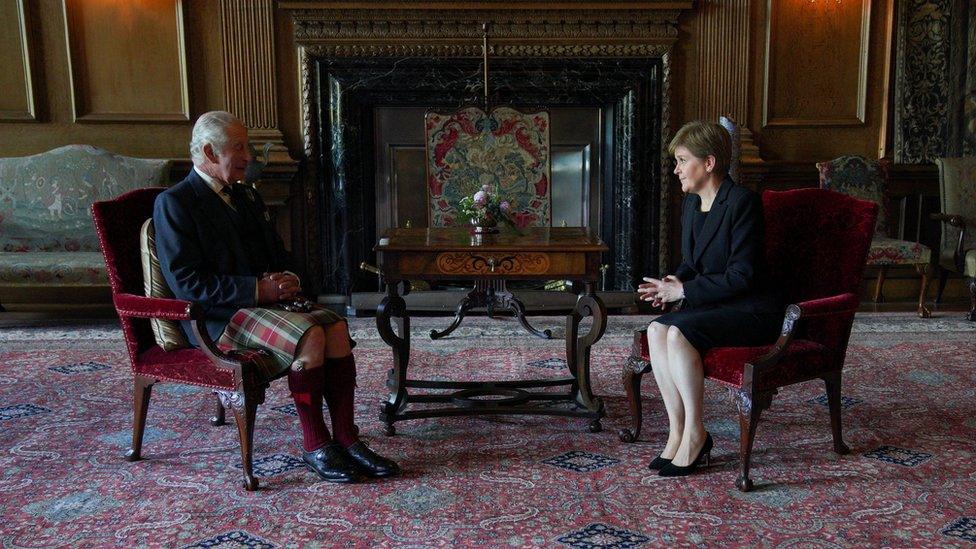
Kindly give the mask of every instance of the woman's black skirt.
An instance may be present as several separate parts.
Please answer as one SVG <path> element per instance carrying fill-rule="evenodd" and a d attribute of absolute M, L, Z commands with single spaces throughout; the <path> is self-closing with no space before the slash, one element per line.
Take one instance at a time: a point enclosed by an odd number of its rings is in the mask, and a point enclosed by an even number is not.
<path fill-rule="evenodd" d="M 737 346 L 756 346 L 772 344 L 778 338 L 784 317 L 783 313 L 770 313 L 766 312 L 754 313 L 724 307 L 717 305 L 683 309 L 664 314 L 653 321 L 661 324 L 677 327 L 685 337 L 703 357 L 708 350 L 715 347 Z"/>

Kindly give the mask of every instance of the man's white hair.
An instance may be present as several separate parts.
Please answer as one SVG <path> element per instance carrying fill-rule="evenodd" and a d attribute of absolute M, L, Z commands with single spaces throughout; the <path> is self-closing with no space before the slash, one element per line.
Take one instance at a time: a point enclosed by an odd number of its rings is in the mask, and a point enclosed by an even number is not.
<path fill-rule="evenodd" d="M 221 153 L 229 141 L 227 131 L 230 126 L 241 123 L 234 115 L 226 111 L 210 111 L 200 116 L 193 127 L 190 145 L 190 154 L 194 165 L 201 165 L 206 159 L 204 149 L 205 145 L 210 144 L 215 154 Z"/>

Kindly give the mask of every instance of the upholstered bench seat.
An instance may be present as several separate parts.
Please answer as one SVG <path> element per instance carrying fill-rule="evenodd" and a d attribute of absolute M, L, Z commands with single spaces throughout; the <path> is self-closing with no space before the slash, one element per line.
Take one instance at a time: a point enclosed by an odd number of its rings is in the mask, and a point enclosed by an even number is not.
<path fill-rule="evenodd" d="M 16 285 L 35 286 L 62 285 L 108 285 L 108 280 L 101 252 L 32 252 L 28 253 L 14 252 L 0 252 L 0 283 L 12 286 Z"/>
<path fill-rule="evenodd" d="M 927 246 L 914 242 L 885 237 L 875 236 L 871 243 L 866 264 L 875 266 L 884 265 L 904 265 L 929 264 L 931 251 Z"/>
<path fill-rule="evenodd" d="M 58 310 L 78 307 L 109 306 L 108 279 L 97 236 L 91 221 L 90 208 L 93 202 L 113 197 L 136 188 L 165 185 L 171 161 L 131 158 L 86 145 L 69 145 L 31 156 L 0 158 L 0 310 Z"/>

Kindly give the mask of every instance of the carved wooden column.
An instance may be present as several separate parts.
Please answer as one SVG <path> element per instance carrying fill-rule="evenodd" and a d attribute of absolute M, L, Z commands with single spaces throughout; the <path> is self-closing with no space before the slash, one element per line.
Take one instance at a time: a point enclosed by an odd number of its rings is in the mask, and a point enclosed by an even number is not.
<path fill-rule="evenodd" d="M 227 110 L 236 115 L 248 129 L 252 142 L 259 151 L 265 143 L 272 143 L 269 164 L 293 163 L 283 145 L 282 134 L 278 126 L 274 40 L 274 0 L 221 0 L 225 102 Z"/>
<path fill-rule="evenodd" d="M 750 15 L 753 0 L 706 0 L 701 3 L 697 32 L 698 54 L 697 64 L 699 77 L 697 95 L 698 102 L 691 111 L 699 119 L 717 122 L 720 115 L 729 115 L 738 123 L 740 130 L 742 165 L 761 162 L 751 131 L 747 128 L 750 85 L 750 39 L 753 32 Z"/>
<path fill-rule="evenodd" d="M 226 109 L 238 117 L 247 127 L 251 143 L 260 154 L 267 150 L 267 156 L 259 158 L 265 165 L 260 178 L 253 184 L 271 210 L 276 227 L 289 249 L 300 250 L 303 246 L 301 232 L 292 227 L 291 220 L 301 217 L 301 200 L 289 201 L 293 194 L 300 192 L 294 188 L 293 181 L 297 172 L 297 163 L 292 159 L 283 143 L 283 137 L 279 127 L 277 107 L 274 26 L 275 0 L 220 0 L 222 21 L 221 28 L 223 45 L 224 91 Z"/>

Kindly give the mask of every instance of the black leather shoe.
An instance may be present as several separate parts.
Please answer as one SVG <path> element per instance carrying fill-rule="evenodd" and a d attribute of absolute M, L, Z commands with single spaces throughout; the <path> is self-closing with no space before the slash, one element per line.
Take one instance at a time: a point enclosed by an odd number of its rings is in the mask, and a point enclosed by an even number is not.
<path fill-rule="evenodd" d="M 665 466 L 670 464 L 672 461 L 671 459 L 667 459 L 660 456 L 656 457 L 649 463 L 648 468 L 656 471 L 661 469 Z"/>
<path fill-rule="evenodd" d="M 670 463 L 665 466 L 659 471 L 658 475 L 665 477 L 686 476 L 692 474 L 703 461 L 707 467 L 710 463 L 710 454 L 713 447 L 713 440 L 709 433 L 706 433 L 706 439 L 701 449 L 693 462 L 686 466 L 678 466 Z"/>
<path fill-rule="evenodd" d="M 337 483 L 352 483 L 357 481 L 359 475 L 357 467 L 339 444 L 331 444 L 310 452 L 303 452 L 303 460 L 324 480 Z"/>
<path fill-rule="evenodd" d="M 361 441 L 358 441 L 345 449 L 351 460 L 362 473 L 371 477 L 381 478 L 394 476 L 400 474 L 400 467 L 393 461 L 377 454 L 373 451 Z"/>

